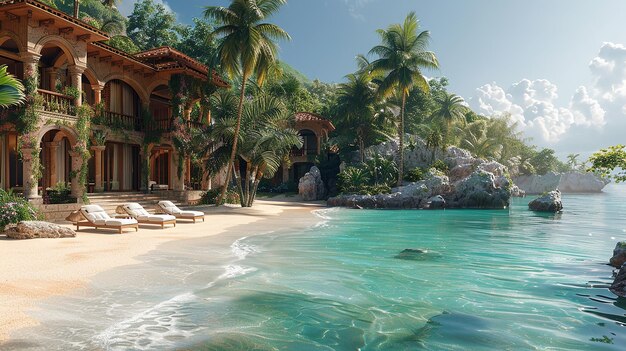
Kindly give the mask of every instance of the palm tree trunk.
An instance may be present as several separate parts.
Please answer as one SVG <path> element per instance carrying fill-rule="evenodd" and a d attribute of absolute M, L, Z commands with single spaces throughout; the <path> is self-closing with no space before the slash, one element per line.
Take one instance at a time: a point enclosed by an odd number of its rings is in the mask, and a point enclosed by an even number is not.
<path fill-rule="evenodd" d="M 406 100 L 406 92 L 402 91 L 402 103 L 400 115 L 400 121 L 398 129 L 399 139 L 399 143 L 398 158 L 399 162 L 398 167 L 398 175 L 397 186 L 402 186 L 403 179 L 404 165 L 404 119 Z"/>
<path fill-rule="evenodd" d="M 245 73 L 243 74 L 241 87 L 240 100 L 238 106 L 237 122 L 234 134 L 234 139 L 229 163 L 234 169 L 234 165 L 237 149 L 238 141 L 241 123 L 243 106 L 245 94 L 245 88 L 247 77 Z M 231 171 L 235 171 L 230 166 L 227 171 L 224 186 L 217 201 L 218 207 L 221 203 L 224 197 L 230 181 L 231 175 Z"/>
<path fill-rule="evenodd" d="M 74 18 L 78 18 L 79 16 L 79 0 L 74 0 Z"/>
<path fill-rule="evenodd" d="M 362 132 L 359 128 L 358 137 L 359 150 L 360 158 L 360 162 L 363 163 L 365 162 L 364 157 L 365 159 L 364 150 L 364 143 L 362 133 Z"/>
<path fill-rule="evenodd" d="M 246 162 L 246 173 L 245 186 L 244 190 L 245 196 L 243 199 L 242 203 L 245 203 L 246 207 L 248 207 L 248 204 L 249 200 L 248 200 L 250 193 L 251 172 L 251 164 L 248 162 Z"/>
<path fill-rule="evenodd" d="M 258 189 L 258 187 L 262 178 L 266 167 L 263 165 L 257 169 L 255 181 L 253 188 L 252 195 L 250 199 L 250 208 L 253 204 L 254 200 L 255 200 Z"/>
<path fill-rule="evenodd" d="M 240 197 L 240 206 L 245 207 L 243 202 L 244 194 L 242 185 L 241 174 L 239 167 L 234 164 L 232 166 L 233 171 L 233 175 Z"/>

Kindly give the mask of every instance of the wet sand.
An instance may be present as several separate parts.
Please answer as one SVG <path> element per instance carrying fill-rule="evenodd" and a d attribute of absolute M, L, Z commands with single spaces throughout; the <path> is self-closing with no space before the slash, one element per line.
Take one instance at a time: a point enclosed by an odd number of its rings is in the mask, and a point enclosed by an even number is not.
<path fill-rule="evenodd" d="M 39 323 L 28 313 L 36 307 L 38 302 L 50 297 L 72 293 L 87 286 L 91 278 L 97 274 L 122 266 L 142 263 L 136 257 L 152 251 L 171 241 L 209 237 L 214 237 L 217 243 L 226 240 L 227 234 L 235 234 L 239 231 L 248 232 L 254 230 L 272 229 L 315 221 L 311 211 L 321 207 L 322 203 L 299 203 L 297 198 L 276 197 L 271 199 L 258 199 L 253 208 L 244 209 L 236 207 L 205 207 L 200 209 L 207 213 L 205 223 L 179 222 L 175 228 L 170 227 L 163 230 L 158 226 L 140 225 L 139 231 L 129 230 L 120 235 L 114 230 L 81 229 L 76 238 L 56 239 L 10 240 L 0 235 L 0 300 L 0 342 L 8 340 L 11 332 L 22 328 L 34 326 Z"/>

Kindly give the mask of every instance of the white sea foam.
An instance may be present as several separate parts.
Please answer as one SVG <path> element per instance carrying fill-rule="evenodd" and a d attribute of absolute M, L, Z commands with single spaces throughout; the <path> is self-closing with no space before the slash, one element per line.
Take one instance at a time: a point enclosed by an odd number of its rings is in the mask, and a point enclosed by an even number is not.
<path fill-rule="evenodd" d="M 244 242 L 248 237 L 242 237 L 234 242 L 231 246 L 231 251 L 239 260 L 243 260 L 251 253 L 255 253 L 259 252 L 258 247 L 248 244 Z"/>
<path fill-rule="evenodd" d="M 184 330 L 178 327 L 181 322 L 182 317 L 180 309 L 183 305 L 196 299 L 196 295 L 191 292 L 187 292 L 173 297 L 167 300 L 153 306 L 111 326 L 95 337 L 96 342 L 102 346 L 105 350 L 125 350 L 129 349 L 138 350 L 149 350 L 157 348 L 161 348 L 174 345 L 167 339 L 172 337 L 183 338 L 189 337 L 193 334 L 193 330 Z"/>

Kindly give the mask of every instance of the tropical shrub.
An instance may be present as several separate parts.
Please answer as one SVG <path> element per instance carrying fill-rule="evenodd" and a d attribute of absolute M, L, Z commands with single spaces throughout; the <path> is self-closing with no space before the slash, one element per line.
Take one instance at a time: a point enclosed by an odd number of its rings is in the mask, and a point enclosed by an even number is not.
<path fill-rule="evenodd" d="M 202 194 L 200 204 L 211 205 L 216 204 L 217 199 L 222 191 L 222 187 L 219 188 L 211 189 Z M 238 192 L 231 189 L 229 189 L 225 194 L 222 204 L 236 204 L 240 203 L 240 197 Z"/>
<path fill-rule="evenodd" d="M 361 187 L 357 194 L 364 195 L 388 194 L 391 193 L 391 188 L 389 185 L 383 184 L 377 184 L 373 185 L 366 185 Z"/>
<path fill-rule="evenodd" d="M 365 169 L 361 168 L 353 167 L 347 167 L 344 171 L 340 172 L 338 176 L 338 187 L 340 192 L 351 193 L 356 193 L 360 192 L 363 187 L 368 185 L 370 180 L 368 173 Z"/>
<path fill-rule="evenodd" d="M 438 159 L 431 164 L 430 168 L 434 168 L 444 173 L 446 173 L 449 171 L 449 167 L 441 160 Z"/>
<path fill-rule="evenodd" d="M 391 159 L 385 158 L 377 155 L 372 159 L 371 159 L 366 162 L 364 167 L 366 171 L 371 183 L 376 184 L 382 184 L 390 186 L 388 187 L 394 186 L 397 181 L 398 173 L 398 169 L 396 163 Z"/>
<path fill-rule="evenodd" d="M 426 173 L 424 169 L 420 167 L 416 167 L 416 168 L 410 170 L 405 174 L 404 178 L 406 181 L 413 182 L 424 180 L 425 176 L 425 172 Z"/>
<path fill-rule="evenodd" d="M 47 189 L 47 197 L 45 202 L 48 204 L 60 204 L 77 203 L 77 198 L 70 196 L 71 190 L 65 182 L 58 182 L 54 187 Z"/>
<path fill-rule="evenodd" d="M 615 145 L 606 149 L 602 149 L 598 152 L 594 153 L 589 160 L 591 166 L 588 170 L 589 172 L 593 172 L 610 179 L 614 179 L 617 183 L 626 181 L 626 150 L 624 145 Z"/>
<path fill-rule="evenodd" d="M 10 192 L 0 189 L 0 231 L 4 231 L 5 227 L 10 224 L 17 223 L 21 221 L 32 220 L 36 220 L 41 218 L 39 211 L 32 206 L 27 200 Z"/>

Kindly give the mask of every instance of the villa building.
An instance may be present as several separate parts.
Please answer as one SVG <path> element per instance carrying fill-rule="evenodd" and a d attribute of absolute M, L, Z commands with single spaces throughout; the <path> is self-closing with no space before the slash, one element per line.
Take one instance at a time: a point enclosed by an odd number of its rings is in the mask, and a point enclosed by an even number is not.
<path fill-rule="evenodd" d="M 335 128 L 331 121 L 317 114 L 306 112 L 300 112 L 295 114 L 295 128 L 302 138 L 303 144 L 302 148 L 292 150 L 289 157 L 289 164 L 283 163 L 273 183 L 283 183 L 296 182 L 307 173 L 315 163 L 317 157 L 327 150 L 323 144 L 328 141 L 329 135 Z"/>
<path fill-rule="evenodd" d="M 191 119 L 192 105 L 201 98 L 191 93 L 181 104 L 175 97 L 179 92 L 171 92 L 173 77 L 203 81 L 220 88 L 229 86 L 219 76 L 197 61 L 169 47 L 158 48 L 131 55 L 116 49 L 103 42 L 109 39 L 107 34 L 67 14 L 34 0 L 0 0 L 0 65 L 7 65 L 9 72 L 25 82 L 28 94 L 28 83 L 36 84 L 26 103 L 36 107 L 34 114 L 28 118 L 15 116 L 20 108 L 0 113 L 0 188 L 21 190 L 26 198 L 38 203 L 45 189 L 61 182 L 71 184 L 71 194 L 80 199 L 84 188 L 89 192 L 142 191 L 155 184 L 164 189 L 184 191 L 191 181 L 192 166 L 188 159 L 184 159 L 174 143 L 175 111 L 179 111 L 187 128 L 209 123 L 210 113 Z M 294 156 L 294 165 L 304 162 L 311 151 L 319 153 L 320 137 L 325 136 L 332 125 L 312 115 L 301 120 L 306 141 L 303 155 Z M 81 121 L 81 114 L 93 111 L 87 129 Z M 80 108 L 87 105 L 92 109 Z"/>

